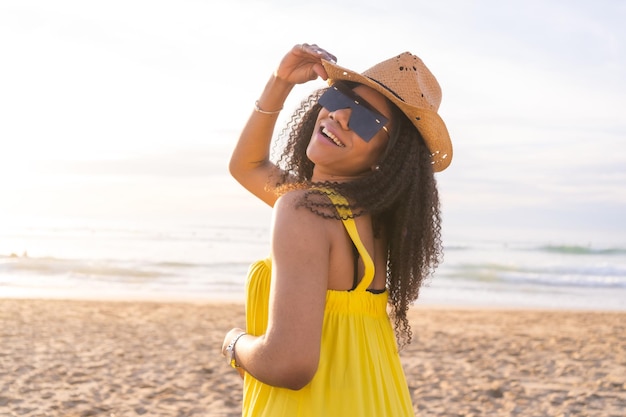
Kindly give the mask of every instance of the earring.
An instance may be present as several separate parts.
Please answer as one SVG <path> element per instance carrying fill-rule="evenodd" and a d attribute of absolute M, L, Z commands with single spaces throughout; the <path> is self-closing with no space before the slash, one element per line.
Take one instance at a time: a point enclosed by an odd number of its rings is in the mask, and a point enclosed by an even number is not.
<path fill-rule="evenodd" d="M 377 172 L 379 172 L 381 169 L 379 165 L 374 165 L 376 166 L 372 167 L 372 171 Z"/>

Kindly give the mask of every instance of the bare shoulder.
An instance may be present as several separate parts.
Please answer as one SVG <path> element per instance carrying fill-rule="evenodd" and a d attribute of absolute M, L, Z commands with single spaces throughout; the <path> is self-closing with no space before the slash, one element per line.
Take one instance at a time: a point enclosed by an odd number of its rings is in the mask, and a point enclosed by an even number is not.
<path fill-rule="evenodd" d="M 292 190 L 285 193 L 281 195 L 277 200 L 275 208 L 285 207 L 289 207 L 296 208 L 306 197 L 307 192 L 308 194 L 308 189 L 295 189 L 297 190 Z"/>
<path fill-rule="evenodd" d="M 328 195 L 328 191 L 317 189 L 296 189 L 281 195 L 277 200 L 277 204 L 282 204 L 294 208 L 305 207 L 305 201 L 310 205 L 317 207 L 320 211 L 326 214 L 323 216 L 317 216 L 324 218 L 330 218 L 335 216 L 336 212 L 332 201 Z M 311 210 L 307 208 L 308 211 L 314 214 Z"/>
<path fill-rule="evenodd" d="M 303 204 L 308 193 L 308 190 L 294 190 L 286 193 L 279 197 L 274 207 L 273 223 L 275 231 L 278 229 L 278 231 L 294 233 L 308 233 L 319 236 L 320 233 L 326 233 L 332 222 L 325 218 L 313 212 Z M 287 227 L 289 230 L 282 229 Z"/>

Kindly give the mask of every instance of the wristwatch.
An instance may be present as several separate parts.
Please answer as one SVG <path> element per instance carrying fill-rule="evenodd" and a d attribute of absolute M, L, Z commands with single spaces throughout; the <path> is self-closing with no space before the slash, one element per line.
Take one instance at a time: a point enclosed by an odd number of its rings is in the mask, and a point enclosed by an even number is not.
<path fill-rule="evenodd" d="M 247 334 L 246 332 L 241 332 L 241 333 L 234 337 L 227 347 L 225 353 L 226 358 L 227 362 L 231 367 L 235 368 L 239 368 L 239 366 L 236 362 L 235 351 L 235 346 L 238 340 L 243 336 Z"/>

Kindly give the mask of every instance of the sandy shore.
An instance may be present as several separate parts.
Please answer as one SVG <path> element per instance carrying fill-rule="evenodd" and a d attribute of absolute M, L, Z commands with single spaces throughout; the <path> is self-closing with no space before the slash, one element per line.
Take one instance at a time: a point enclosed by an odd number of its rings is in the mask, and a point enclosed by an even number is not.
<path fill-rule="evenodd" d="M 230 304 L 148 303 L 0 300 L 0 416 L 238 416 L 240 407 L 241 383 L 237 375 L 223 363 L 219 350 L 224 332 L 233 325 L 243 325 L 243 306 Z M 411 312 L 415 341 L 401 353 L 418 416 L 624 416 L 626 408 L 626 313 L 531 311 L 418 307 Z"/>

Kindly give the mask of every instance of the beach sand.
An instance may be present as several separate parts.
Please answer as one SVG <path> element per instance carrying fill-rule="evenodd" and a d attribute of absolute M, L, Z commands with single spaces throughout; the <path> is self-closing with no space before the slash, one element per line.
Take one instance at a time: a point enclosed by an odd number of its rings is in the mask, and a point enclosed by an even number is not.
<path fill-rule="evenodd" d="M 228 328 L 244 325 L 243 305 L 222 303 L 171 303 L 25 300 L 0 300 L 0 416 L 240 416 L 241 380 L 225 363 L 219 352 L 222 340 Z M 418 416 L 624 416 L 626 412 L 626 313 L 472 309 L 419 306 L 411 310 L 414 341 L 400 353 Z"/>

